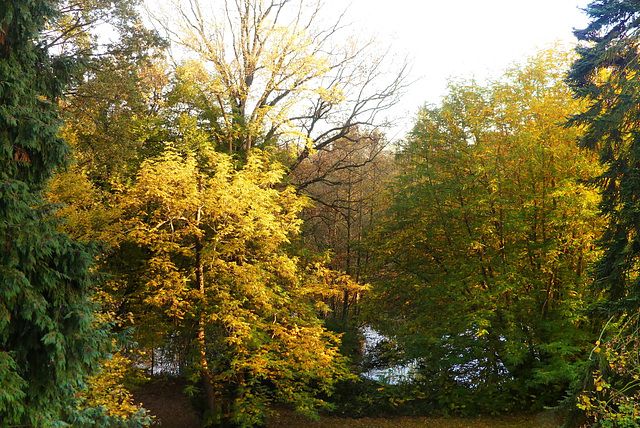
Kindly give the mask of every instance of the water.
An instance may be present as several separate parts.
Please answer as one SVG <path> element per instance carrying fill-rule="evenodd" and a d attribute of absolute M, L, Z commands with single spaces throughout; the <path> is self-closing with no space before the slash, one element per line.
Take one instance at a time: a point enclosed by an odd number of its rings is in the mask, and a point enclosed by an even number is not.
<path fill-rule="evenodd" d="M 413 380 L 417 366 L 417 359 L 409 363 L 398 365 L 394 365 L 381 369 L 372 369 L 362 374 L 364 378 L 388 384 L 397 384 Z M 365 357 L 370 356 L 375 348 L 380 342 L 388 339 L 372 328 L 364 325 L 360 330 L 365 338 L 363 346 L 363 353 Z"/>

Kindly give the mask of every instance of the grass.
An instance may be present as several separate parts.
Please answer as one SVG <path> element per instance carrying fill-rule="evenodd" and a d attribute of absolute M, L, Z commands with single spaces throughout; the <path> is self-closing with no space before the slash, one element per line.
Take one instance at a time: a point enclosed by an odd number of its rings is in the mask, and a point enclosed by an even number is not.
<path fill-rule="evenodd" d="M 270 419 L 266 428 L 277 428 L 281 427 L 292 428 L 432 428 L 536 428 L 555 428 L 559 426 L 554 419 L 552 414 L 544 412 L 536 415 L 514 415 L 502 417 L 483 417 L 466 419 L 462 418 L 395 418 L 391 419 L 377 418 L 371 418 L 353 419 L 333 417 L 325 417 L 316 422 L 310 421 L 304 417 L 288 411 L 283 411 L 280 416 Z"/>

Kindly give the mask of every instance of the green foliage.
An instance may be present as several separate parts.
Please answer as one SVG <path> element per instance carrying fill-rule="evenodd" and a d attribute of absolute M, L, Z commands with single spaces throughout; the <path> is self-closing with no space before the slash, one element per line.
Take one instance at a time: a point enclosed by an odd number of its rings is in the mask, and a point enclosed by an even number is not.
<path fill-rule="evenodd" d="M 94 316 L 95 305 L 89 300 L 89 289 L 96 281 L 91 271 L 93 260 L 91 248 L 72 241 L 65 235 L 55 231 L 57 224 L 46 208 L 34 208 L 42 203 L 37 196 L 27 191 L 25 184 L 16 181 L 4 180 L 0 192 L 0 215 L 4 220 L 0 226 L 3 250 L 0 254 L 0 275 L 2 279 L 0 311 L 2 315 L 0 326 L 0 345 L 11 388 L 10 400 L 20 404 L 0 411 L 0 415 L 5 419 L 4 411 L 16 413 L 9 421 L 17 423 L 27 421 L 40 426 L 52 423 L 73 398 L 77 389 L 82 385 L 83 378 L 103 351 L 106 332 L 97 326 Z"/>
<path fill-rule="evenodd" d="M 413 130 L 399 157 L 401 171 L 396 185 L 391 188 L 392 202 L 388 214 L 378 222 L 370 244 L 378 258 L 372 270 L 373 295 L 368 313 L 383 333 L 399 341 L 410 359 L 416 358 L 421 366 L 421 381 L 442 392 L 442 407 L 461 412 L 536 409 L 557 402 L 574 378 L 592 335 L 589 321 L 583 311 L 596 297 L 588 291 L 587 265 L 597 256 L 592 246 L 600 223 L 596 215 L 597 193 L 578 182 L 598 173 L 597 164 L 574 145 L 578 130 L 561 128 L 557 124 L 581 108 L 563 82 L 563 69 L 557 64 L 568 64 L 567 55 L 561 52 L 544 52 L 506 73 L 503 79 L 482 87 L 472 82 L 453 83 L 441 106 L 421 110 Z"/>
<path fill-rule="evenodd" d="M 599 244 L 604 252 L 593 268 L 594 287 L 606 293 L 606 300 L 592 307 L 593 318 L 605 319 L 610 317 L 613 327 L 604 329 L 602 336 L 607 342 L 596 344 L 586 380 L 578 393 L 578 406 L 600 422 L 601 426 L 636 426 L 638 407 L 636 358 L 638 334 L 635 314 L 639 306 L 640 278 L 637 273 L 640 259 L 639 207 L 640 177 L 639 173 L 640 144 L 637 84 L 639 80 L 638 39 L 635 35 L 639 26 L 640 6 L 637 2 L 604 0 L 591 2 L 586 10 L 591 20 L 586 29 L 574 31 L 581 43 L 576 50 L 578 55 L 569 72 L 568 81 L 576 96 L 584 100 L 586 108 L 572 117 L 570 124 L 583 127 L 585 131 L 580 144 L 598 154 L 603 170 L 590 181 L 601 193 L 600 214 L 607 224 Z"/>
<path fill-rule="evenodd" d="M 482 414 L 495 414 L 513 410 L 513 394 L 519 394 L 507 385 L 503 388 L 480 388 L 470 393 L 468 388 L 443 376 L 441 371 L 431 370 L 431 376 L 424 375 L 411 381 L 392 384 L 370 380 L 365 378 L 340 382 L 331 398 L 336 407 L 328 414 L 351 418 L 380 417 L 389 418 L 407 416 L 433 416 L 448 417 L 459 415 L 467 417 Z"/>
<path fill-rule="evenodd" d="M 588 28 L 574 32 L 582 43 L 577 49 L 578 56 L 569 73 L 568 80 L 576 95 L 586 101 L 588 108 L 572 118 L 572 123 L 587 128 L 580 144 L 597 152 L 604 169 L 592 182 L 602 191 L 601 214 L 608 222 L 600 244 L 605 252 L 594 268 L 595 286 L 607 292 L 608 301 L 604 308 L 609 314 L 637 308 L 640 279 L 636 273 L 640 254 L 639 209 L 640 181 L 638 171 L 640 156 L 640 136 L 637 125 L 640 118 L 637 107 L 640 100 L 636 89 L 639 80 L 640 62 L 638 58 L 638 40 L 635 36 L 639 25 L 640 7 L 636 1 L 593 1 L 586 10 L 591 19 Z"/>
<path fill-rule="evenodd" d="M 74 148 L 75 163 L 67 169 L 57 171 L 47 188 L 47 199 L 59 206 L 56 215 L 65 220 L 58 229 L 81 241 L 101 243 L 101 252 L 96 268 L 107 280 L 111 272 L 107 269 L 109 258 L 122 239 L 120 216 L 121 212 L 117 205 L 117 193 L 127 181 L 132 179 L 145 156 L 157 151 L 153 137 L 158 132 L 154 112 L 160 109 L 158 95 L 166 82 L 163 63 L 159 58 L 166 44 L 152 31 L 145 27 L 138 12 L 139 1 L 80 0 L 59 2 L 60 14 L 51 21 L 44 39 L 59 52 L 81 58 L 81 67 L 76 68 L 70 92 L 61 104 L 66 120 L 61 136 Z M 122 375 L 130 370 L 131 362 L 116 355 L 110 358 L 101 358 L 98 372 L 89 378 L 85 388 L 67 419 L 74 426 L 147 426 L 151 422 L 146 412 L 131 403 L 131 396 L 125 387 Z M 113 287 L 114 280 L 102 282 L 95 296 L 102 309 L 100 318 L 110 322 L 111 330 L 120 331 L 123 323 L 131 317 L 124 311 L 122 293 Z M 104 32 L 109 33 L 109 41 L 105 43 Z"/>
<path fill-rule="evenodd" d="M 44 1 L 35 3 L 26 1 L 3 2 L 0 9 L 2 36 L 0 44 L 0 124 L 0 161 L 2 165 L 2 180 L 10 179 L 19 180 L 34 188 L 40 188 L 50 176 L 55 168 L 66 163 L 69 152 L 68 146 L 63 143 L 57 135 L 60 122 L 55 104 L 63 89 L 65 82 L 65 59 L 52 56 L 36 40 L 45 24 L 45 20 L 55 14 L 54 1 Z"/>
<path fill-rule="evenodd" d="M 340 354 L 349 358 L 352 367 L 352 371 L 358 371 L 362 361 L 362 345 L 364 341 L 363 334 L 355 323 L 346 323 L 336 317 L 329 317 L 324 320 L 324 327 L 328 330 L 340 336 Z M 344 291 L 341 293 L 337 293 L 344 295 Z"/>
<path fill-rule="evenodd" d="M 601 337 L 611 336 L 603 343 L 599 340 L 591 352 L 591 359 L 595 368 L 592 373 L 587 385 L 578 395 L 578 407 L 599 427 L 609 428 L 622 427 L 638 427 L 640 418 L 640 341 L 638 333 L 639 323 L 639 314 L 637 313 L 622 316 L 618 322 L 608 323 Z"/>
<path fill-rule="evenodd" d="M 76 164 L 75 171 L 86 175 L 93 184 L 102 190 L 117 189 L 121 183 L 132 179 L 144 158 L 158 154 L 159 127 L 157 113 L 163 102 L 161 95 L 167 82 L 165 66 L 162 58 L 166 44 L 151 30 L 146 29 L 136 9 L 140 2 L 136 0 L 114 2 L 102 0 L 84 0 L 77 3 L 58 25 L 54 34 L 63 37 L 63 49 L 80 49 L 84 58 L 83 64 L 70 95 L 62 105 L 67 118 L 62 137 L 73 147 Z M 115 40 L 106 46 L 99 45 L 96 33 L 98 25 L 112 30 Z"/>
<path fill-rule="evenodd" d="M 69 148 L 58 136 L 60 122 L 56 103 L 68 79 L 73 60 L 50 55 L 39 39 L 46 22 L 54 16 L 56 3 L 51 1 L 11 1 L 0 6 L 0 135 L 0 234 L 0 367 L 2 382 L 0 386 L 0 420 L 5 424 L 27 424 L 46 427 L 59 424 L 84 383 L 85 378 L 105 349 L 107 331 L 95 317 L 96 306 L 91 299 L 91 291 L 97 280 L 92 268 L 96 247 L 72 241 L 67 234 L 57 232 L 59 222 L 53 216 L 53 210 L 43 200 L 40 192 L 55 168 L 62 167 L 68 162 Z"/>
<path fill-rule="evenodd" d="M 221 152 L 228 152 L 227 138 L 221 125 L 221 112 L 219 104 L 214 92 L 215 81 L 206 70 L 204 64 L 199 61 L 188 61 L 175 68 L 169 81 L 171 90 L 167 93 L 165 109 L 161 112 L 164 119 L 165 139 L 174 142 L 179 145 L 185 145 L 193 150 L 204 145 L 215 148 Z M 239 139 L 236 135 L 233 139 Z"/>
<path fill-rule="evenodd" d="M 420 384 L 414 383 L 404 383 L 393 385 L 363 378 L 361 379 L 344 381 L 339 383 L 334 394 L 331 399 L 337 405 L 329 414 L 350 418 L 379 417 L 390 418 L 404 416 L 413 416 L 439 413 L 438 403 L 424 391 Z"/>

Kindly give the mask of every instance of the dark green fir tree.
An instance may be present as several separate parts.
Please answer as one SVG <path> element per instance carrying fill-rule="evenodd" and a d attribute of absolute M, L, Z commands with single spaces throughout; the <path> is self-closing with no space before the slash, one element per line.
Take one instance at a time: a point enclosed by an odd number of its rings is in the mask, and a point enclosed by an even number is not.
<path fill-rule="evenodd" d="M 570 123 L 585 126 L 586 131 L 581 141 L 582 146 L 597 152 L 604 169 L 601 175 L 593 179 L 593 184 L 599 188 L 603 196 L 600 208 L 601 214 L 608 222 L 601 244 L 604 254 L 594 268 L 595 285 L 607 293 L 606 302 L 599 307 L 601 315 L 617 315 L 640 307 L 640 276 L 637 271 L 640 266 L 640 107 L 640 60 L 639 56 L 640 0 L 597 0 L 589 4 L 585 11 L 591 19 L 586 29 L 574 31 L 581 43 L 577 49 L 578 58 L 573 64 L 568 76 L 568 80 L 576 95 L 588 101 L 588 108 L 583 113 L 572 118 Z"/>
<path fill-rule="evenodd" d="M 640 281 L 640 93 L 640 61 L 639 56 L 640 0 L 593 0 L 585 10 L 591 21 L 585 29 L 574 31 L 580 43 L 577 49 L 578 56 L 569 73 L 568 80 L 576 96 L 586 101 L 587 108 L 580 114 L 572 118 L 568 124 L 583 126 L 585 130 L 580 142 L 582 147 L 598 153 L 603 172 L 591 181 L 601 192 L 600 214 L 607 221 L 600 243 L 602 255 L 593 268 L 594 287 L 604 292 L 604 299 L 594 307 L 591 313 L 594 327 L 603 327 L 600 336 L 584 365 L 585 377 L 575 385 L 571 399 L 566 402 L 574 407 L 566 426 L 586 426 L 589 422 L 596 426 L 637 427 L 640 404 L 637 391 L 640 374 Z"/>
<path fill-rule="evenodd" d="M 57 105 L 72 67 L 72 59 L 50 53 L 41 40 L 45 25 L 56 13 L 56 2 L 48 0 L 2 0 L 0 4 L 0 426 L 24 426 L 45 427 L 58 425 L 102 349 L 107 334 L 96 320 L 91 299 L 93 250 L 90 246 L 73 241 L 67 235 L 57 232 L 51 209 L 43 200 L 41 191 L 54 170 L 65 166 L 69 158 L 69 148 L 57 135 L 60 123 Z"/>

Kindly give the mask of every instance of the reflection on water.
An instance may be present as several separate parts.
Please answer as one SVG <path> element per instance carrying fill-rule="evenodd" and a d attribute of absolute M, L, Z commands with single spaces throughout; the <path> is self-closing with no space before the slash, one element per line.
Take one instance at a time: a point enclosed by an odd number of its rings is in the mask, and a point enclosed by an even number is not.
<path fill-rule="evenodd" d="M 391 365 L 384 368 L 376 368 L 368 370 L 362 374 L 363 377 L 380 382 L 391 384 L 396 384 L 409 381 L 414 377 L 414 373 L 417 366 L 417 361 L 411 361 L 413 362 L 396 365 Z M 363 346 L 363 354 L 365 358 L 371 357 L 378 343 L 388 339 L 369 326 L 363 326 L 361 331 L 365 339 Z"/>

